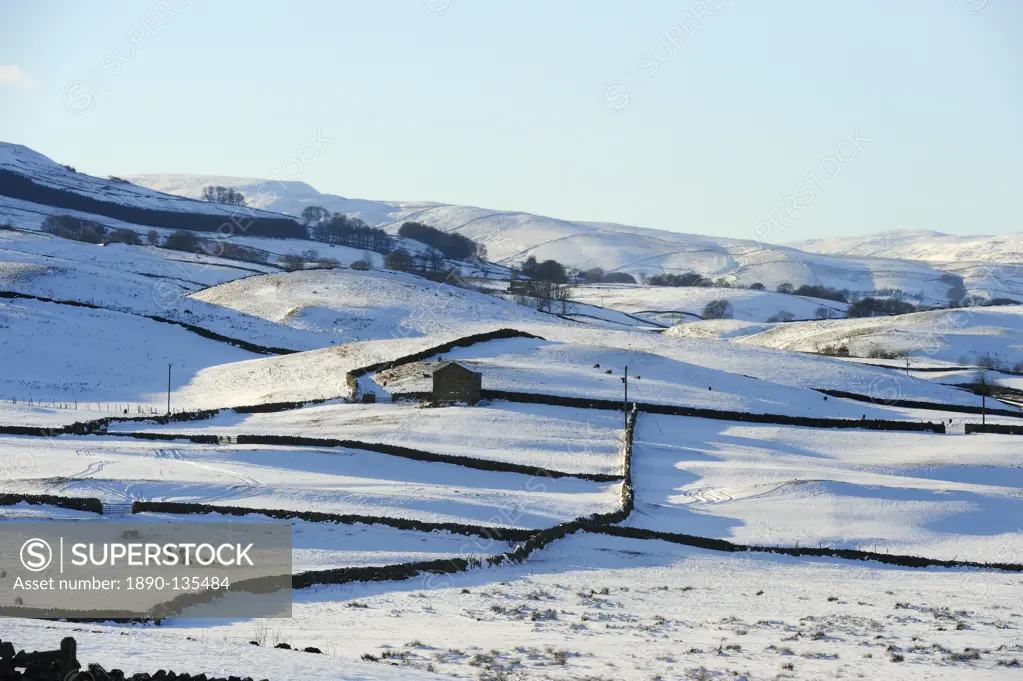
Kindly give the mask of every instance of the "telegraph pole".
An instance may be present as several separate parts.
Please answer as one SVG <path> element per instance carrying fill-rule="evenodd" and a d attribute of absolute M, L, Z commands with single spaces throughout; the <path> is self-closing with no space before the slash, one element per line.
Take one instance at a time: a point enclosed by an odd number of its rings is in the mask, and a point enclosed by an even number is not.
<path fill-rule="evenodd" d="M 171 412 L 171 371 L 172 363 L 168 363 L 168 371 L 167 394 L 167 415 L 169 416 Z"/>
<path fill-rule="evenodd" d="M 989 385 L 989 378 L 987 372 L 981 372 L 978 377 L 979 386 L 982 398 L 982 425 L 986 424 L 986 397 Z"/>

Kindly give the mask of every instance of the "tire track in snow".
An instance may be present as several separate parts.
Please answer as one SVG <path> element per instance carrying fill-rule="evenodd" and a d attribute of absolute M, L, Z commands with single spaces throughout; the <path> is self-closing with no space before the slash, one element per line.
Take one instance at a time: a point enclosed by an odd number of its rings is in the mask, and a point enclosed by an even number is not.
<path fill-rule="evenodd" d="M 175 462 L 185 464 L 231 477 L 237 478 L 243 482 L 245 486 L 260 488 L 267 487 L 263 481 L 240 474 L 225 468 L 201 463 L 185 458 L 179 449 L 158 449 L 153 452 L 154 458 L 158 459 L 171 460 Z M 169 479 L 174 479 L 173 476 Z"/>

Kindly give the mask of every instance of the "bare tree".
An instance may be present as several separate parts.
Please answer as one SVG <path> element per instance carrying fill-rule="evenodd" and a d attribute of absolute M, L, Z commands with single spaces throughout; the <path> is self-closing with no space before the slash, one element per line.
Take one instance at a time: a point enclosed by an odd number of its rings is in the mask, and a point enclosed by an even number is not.
<path fill-rule="evenodd" d="M 202 190 L 201 197 L 204 201 L 229 205 L 234 205 L 245 206 L 245 201 L 244 195 L 239 191 L 235 189 L 217 185 L 207 185 Z"/>
<path fill-rule="evenodd" d="M 554 303 L 560 303 L 561 314 L 567 313 L 568 304 L 571 299 L 572 288 L 566 284 L 540 280 L 529 281 L 525 292 L 534 299 L 537 311 L 553 312 Z"/>
<path fill-rule="evenodd" d="M 553 298 L 553 290 L 554 285 L 552 282 L 535 280 L 537 281 L 530 281 L 526 288 L 527 294 L 534 299 L 537 311 L 543 311 L 550 312 Z"/>
<path fill-rule="evenodd" d="M 561 314 L 566 314 L 568 305 L 571 299 L 572 288 L 566 284 L 555 284 L 557 283 L 551 285 L 551 300 L 554 301 L 560 302 L 561 310 Z"/>

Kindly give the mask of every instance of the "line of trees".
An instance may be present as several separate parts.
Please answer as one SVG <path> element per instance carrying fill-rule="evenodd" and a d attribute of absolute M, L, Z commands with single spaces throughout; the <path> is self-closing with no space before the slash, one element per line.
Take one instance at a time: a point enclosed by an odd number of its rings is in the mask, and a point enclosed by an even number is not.
<path fill-rule="evenodd" d="M 733 284 L 723 278 L 711 279 L 694 272 L 683 273 L 665 273 L 643 277 L 643 283 L 654 286 L 675 287 L 707 287 L 734 288 Z M 779 293 L 821 298 L 841 302 L 848 302 L 849 292 L 819 285 L 802 285 L 797 288 L 790 283 L 786 282 L 779 285 L 776 289 Z M 760 282 L 756 282 L 747 287 L 751 290 L 766 290 L 766 286 Z"/>
<path fill-rule="evenodd" d="M 112 230 L 97 222 L 68 215 L 47 216 L 41 227 L 43 231 L 59 237 L 93 244 L 122 243 L 133 245 L 141 245 L 141 239 L 134 231 L 123 229 L 116 229 Z"/>
<path fill-rule="evenodd" d="M 709 287 L 714 285 L 714 282 L 696 273 L 683 273 L 679 274 L 669 273 L 652 275 L 645 278 L 645 283 L 652 286 L 673 287 Z"/>
<path fill-rule="evenodd" d="M 243 246 L 226 239 L 205 239 L 199 233 L 189 230 L 177 230 L 161 241 L 159 233 L 154 228 L 145 235 L 145 244 L 168 249 L 254 263 L 267 263 L 270 253 L 259 249 Z M 67 239 L 94 244 L 104 244 L 119 243 L 136 246 L 143 246 L 143 240 L 136 231 L 125 229 L 112 229 L 94 221 L 67 215 L 47 216 L 41 225 L 42 231 Z M 317 258 L 315 251 L 306 251 L 303 255 L 309 261 L 321 266 L 338 266 L 337 262 Z"/>
<path fill-rule="evenodd" d="M 422 253 L 412 254 L 404 249 L 399 248 L 387 255 L 384 260 L 384 265 L 387 269 L 414 274 L 435 282 L 445 283 L 464 288 L 474 289 L 462 280 L 458 271 L 449 267 L 448 262 L 441 254 L 433 250 Z"/>
<path fill-rule="evenodd" d="M 905 314 L 918 310 L 913 304 L 893 298 L 879 298 L 867 297 L 850 305 L 847 312 L 848 317 L 853 318 L 866 317 L 887 316 Z"/>
<path fill-rule="evenodd" d="M 184 230 L 175 231 L 160 243 L 160 237 L 154 229 L 147 234 L 147 241 L 150 245 L 159 246 L 168 249 L 260 264 L 267 263 L 270 254 L 266 251 L 240 245 L 225 239 L 205 239 L 195 232 Z"/>
<path fill-rule="evenodd" d="M 399 248 L 388 254 L 385 258 L 385 267 L 392 270 L 417 274 L 423 276 L 429 273 L 447 272 L 446 262 L 442 255 L 436 251 L 428 251 L 423 253 L 413 254 L 404 249 Z"/>
<path fill-rule="evenodd" d="M 486 246 L 460 234 L 445 232 L 418 222 L 410 221 L 402 224 L 397 235 L 401 237 L 411 239 L 432 247 L 441 253 L 444 257 L 455 260 L 467 260 L 471 259 L 486 260 L 487 256 Z"/>
<path fill-rule="evenodd" d="M 564 265 L 553 259 L 538 262 L 535 256 L 529 256 L 519 269 L 520 274 L 533 280 L 542 281 L 559 284 L 564 284 L 568 282 L 568 276 Z"/>
<path fill-rule="evenodd" d="M 841 302 L 848 302 L 849 298 L 849 291 L 836 289 L 820 285 L 802 285 L 797 288 L 791 284 L 786 282 L 777 287 L 777 292 L 785 294 L 791 294 L 808 297 L 813 297 Z"/>
<path fill-rule="evenodd" d="M 619 283 L 636 284 L 637 280 L 630 274 L 623 272 L 605 272 L 601 267 L 596 267 L 588 270 L 576 272 L 575 275 L 581 278 L 587 283 Z"/>
<path fill-rule="evenodd" d="M 185 229 L 202 232 L 212 232 L 228 230 L 232 233 L 242 233 L 248 236 L 257 236 L 301 239 L 306 237 L 305 229 L 295 219 L 280 217 L 242 217 L 194 211 L 158 210 L 135 205 L 105 201 L 65 189 L 40 184 L 25 176 L 12 171 L 0 170 L 0 195 L 6 196 L 34 203 L 111 218 L 135 225 L 172 229 Z"/>
<path fill-rule="evenodd" d="M 341 267 L 341 263 L 334 258 L 321 258 L 317 250 L 307 249 L 298 254 L 286 254 L 279 256 L 278 261 L 283 268 L 289 271 L 301 270 L 310 268 L 317 269 L 331 269 Z M 372 269 L 372 255 L 364 254 L 363 258 L 351 263 L 351 269 L 366 270 Z"/>
<path fill-rule="evenodd" d="M 239 191 L 235 189 L 217 185 L 207 185 L 202 190 L 201 197 L 203 201 L 228 205 L 241 206 L 246 206 L 246 201 L 244 195 Z"/>
<path fill-rule="evenodd" d="M 332 213 L 318 206 L 308 206 L 301 214 L 310 239 L 333 245 L 340 245 L 383 253 L 390 253 L 393 249 L 393 240 L 383 229 L 369 226 L 359 218 L 339 213 Z"/>

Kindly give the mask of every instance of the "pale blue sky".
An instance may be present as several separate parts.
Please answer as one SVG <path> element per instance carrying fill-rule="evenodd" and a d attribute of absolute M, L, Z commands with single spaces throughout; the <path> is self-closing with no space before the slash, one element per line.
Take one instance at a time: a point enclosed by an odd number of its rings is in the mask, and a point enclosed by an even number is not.
<path fill-rule="evenodd" d="M 846 164 L 824 167 L 813 199 L 769 240 L 780 241 L 911 228 L 970 234 L 1020 230 L 1023 5 L 1015 0 L 796 0 L 614 1 L 606 0 L 426 0 L 290 2 L 179 0 L 110 0 L 100 3 L 12 0 L 0 9 L 0 140 L 19 142 L 90 174 L 185 173 L 267 177 L 316 132 L 335 141 L 298 177 L 323 191 L 359 198 L 436 201 L 520 210 L 575 220 L 605 221 L 745 238 L 848 136 L 869 138 Z"/>

